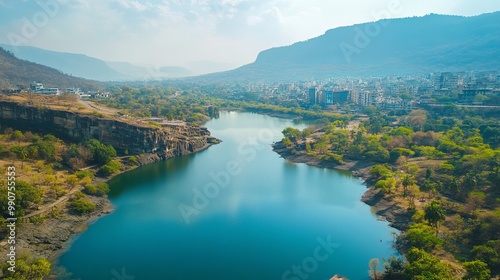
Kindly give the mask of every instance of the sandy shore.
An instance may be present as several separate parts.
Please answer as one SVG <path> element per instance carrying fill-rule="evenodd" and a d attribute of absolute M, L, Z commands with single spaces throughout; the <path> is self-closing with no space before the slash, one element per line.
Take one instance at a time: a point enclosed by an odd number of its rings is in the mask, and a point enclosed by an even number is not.
<path fill-rule="evenodd" d="M 273 145 L 273 150 L 285 159 L 295 163 L 304 163 L 308 165 L 317 167 L 351 171 L 353 175 L 361 178 L 365 183 L 367 190 L 361 198 L 361 201 L 371 206 L 374 213 L 379 216 L 383 217 L 389 222 L 391 226 L 399 230 L 406 230 L 411 219 L 412 214 L 408 212 L 406 207 L 393 199 L 392 197 L 384 197 L 379 190 L 375 190 L 373 186 L 375 182 L 370 181 L 370 168 L 376 163 L 368 161 L 357 161 L 353 160 L 347 161 L 343 164 L 337 164 L 330 162 L 324 161 L 308 155 L 304 152 L 293 154 L 280 142 L 278 142 Z"/>

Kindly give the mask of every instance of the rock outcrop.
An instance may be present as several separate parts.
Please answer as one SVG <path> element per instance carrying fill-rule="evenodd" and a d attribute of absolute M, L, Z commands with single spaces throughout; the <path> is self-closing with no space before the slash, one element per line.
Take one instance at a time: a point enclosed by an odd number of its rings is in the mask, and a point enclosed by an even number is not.
<path fill-rule="evenodd" d="M 112 145 L 119 154 L 137 155 L 142 154 L 155 154 L 159 159 L 163 159 L 196 152 L 220 141 L 212 136 L 206 128 L 187 125 L 165 125 L 158 127 L 115 118 L 101 117 L 97 114 L 82 114 L 68 110 L 56 109 L 40 105 L 30 105 L 17 102 L 16 101 L 0 101 L 0 126 L 46 134 L 50 133 L 64 140 L 79 141 L 90 138 L 95 138 L 103 143 Z"/>

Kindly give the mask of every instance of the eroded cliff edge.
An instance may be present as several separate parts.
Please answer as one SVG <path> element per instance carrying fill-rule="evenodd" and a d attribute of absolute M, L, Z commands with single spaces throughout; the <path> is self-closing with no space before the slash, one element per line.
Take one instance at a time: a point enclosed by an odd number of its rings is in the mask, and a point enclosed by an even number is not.
<path fill-rule="evenodd" d="M 135 155 L 141 164 L 146 164 L 177 156 L 181 156 L 202 150 L 221 141 L 210 135 L 208 129 L 179 122 L 152 123 L 129 118 L 107 115 L 79 108 L 80 102 L 58 102 L 55 97 L 45 100 L 41 97 L 21 96 L 0 96 L 0 125 L 2 129 L 9 127 L 15 129 L 43 134 L 51 134 L 61 139 L 73 142 L 80 142 L 89 138 L 94 138 L 105 144 L 113 145 L 119 155 Z M 71 237 L 80 232 L 85 230 L 88 224 L 103 215 L 110 213 L 114 208 L 106 197 L 100 197 L 88 196 L 97 207 L 92 213 L 83 215 L 74 215 L 68 207 L 60 206 L 57 215 L 36 223 L 20 223 L 16 244 L 16 251 L 29 253 L 33 258 L 44 257 L 54 262 L 64 249 Z M 0 261 L 4 263 L 5 257 L 0 256 Z M 96 180 L 106 180 L 111 177 L 107 177 Z"/>
<path fill-rule="evenodd" d="M 0 105 L 0 124 L 5 127 L 45 134 L 49 133 L 59 138 L 78 142 L 92 137 L 103 143 L 113 146 L 119 155 L 150 155 L 140 157 L 144 163 L 197 152 L 213 144 L 219 143 L 219 140 L 211 136 L 207 128 L 178 124 L 163 124 L 159 127 L 151 125 L 146 122 L 141 123 L 113 117 L 106 117 L 99 114 L 85 114 L 62 109 L 57 109 L 37 104 L 27 104 L 14 101 L 1 100 Z"/>

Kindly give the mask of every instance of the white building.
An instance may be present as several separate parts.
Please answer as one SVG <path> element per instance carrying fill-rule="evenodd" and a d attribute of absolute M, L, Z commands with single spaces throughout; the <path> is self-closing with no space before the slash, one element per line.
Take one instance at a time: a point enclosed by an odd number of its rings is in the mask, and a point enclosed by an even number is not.
<path fill-rule="evenodd" d="M 379 93 L 371 91 L 361 91 L 357 92 L 351 92 L 351 98 L 352 102 L 358 105 L 364 106 L 375 105 L 379 102 Z"/>
<path fill-rule="evenodd" d="M 111 94 L 110 92 L 100 92 L 94 95 L 96 96 L 93 97 L 98 98 L 108 98 L 112 95 Z"/>
<path fill-rule="evenodd" d="M 45 94 L 60 95 L 61 91 L 57 88 L 44 88 L 43 84 L 40 82 L 36 82 L 36 81 L 31 84 L 30 83 L 30 88 L 34 93 L 39 94 Z"/>
<path fill-rule="evenodd" d="M 80 88 L 76 88 L 72 87 L 74 88 L 67 88 L 66 91 L 68 93 L 75 94 L 79 95 L 81 92 Z"/>
<path fill-rule="evenodd" d="M 35 93 L 40 94 L 45 94 L 60 95 L 60 90 L 57 88 L 41 88 L 43 89 L 35 90 Z"/>
<path fill-rule="evenodd" d="M 30 88 L 33 92 L 34 91 L 40 90 L 44 88 L 42 83 L 34 81 L 31 85 L 30 83 Z"/>

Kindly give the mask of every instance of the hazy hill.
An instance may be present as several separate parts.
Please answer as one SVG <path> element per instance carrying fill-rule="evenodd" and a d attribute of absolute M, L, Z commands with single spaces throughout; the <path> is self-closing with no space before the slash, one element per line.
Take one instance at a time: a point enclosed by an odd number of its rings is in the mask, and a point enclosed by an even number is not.
<path fill-rule="evenodd" d="M 125 76 L 127 80 L 138 80 L 140 81 L 145 80 L 184 77 L 193 75 L 192 72 L 182 67 L 172 66 L 167 66 L 155 68 L 151 67 L 140 66 L 125 62 L 106 62 L 111 68 Z"/>
<path fill-rule="evenodd" d="M 71 76 L 64 74 L 57 70 L 49 67 L 16 58 L 13 54 L 0 47 L 0 89 L 8 89 L 15 86 L 20 85 L 24 87 L 29 87 L 29 84 L 35 81 L 40 81 L 47 87 L 57 87 L 61 88 L 74 87 L 79 87 L 85 90 L 95 90 L 104 86 L 102 83 L 97 82 Z"/>
<path fill-rule="evenodd" d="M 51 67 L 73 76 L 100 81 L 114 81 L 141 80 L 165 78 L 183 77 L 193 75 L 190 71 L 184 68 L 172 66 L 161 67 L 157 69 L 150 67 L 139 66 L 125 62 L 108 62 L 95 58 L 80 54 L 52 51 L 29 46 L 13 46 L 0 44 L 0 47 L 12 52 L 18 58 Z"/>
<path fill-rule="evenodd" d="M 27 46 L 21 46 L 15 47 L 8 45 L 0 45 L 3 48 L 15 54 L 15 56 L 21 59 L 33 62 L 57 69 L 64 73 L 78 77 L 89 79 L 102 81 L 117 80 L 121 80 L 126 79 L 124 75 L 119 73 L 111 68 L 103 61 L 95 58 L 80 54 L 58 52 Z"/>
<path fill-rule="evenodd" d="M 228 80 L 232 79 L 269 80 L 295 80 L 336 76 L 352 76 L 418 73 L 427 73 L 433 71 L 496 70 L 500 70 L 500 12 L 470 17 L 439 15 L 433 14 L 421 17 L 384 20 L 328 30 L 324 35 L 288 46 L 269 49 L 261 52 L 254 63 L 226 72 L 202 76 L 200 80 Z"/>

